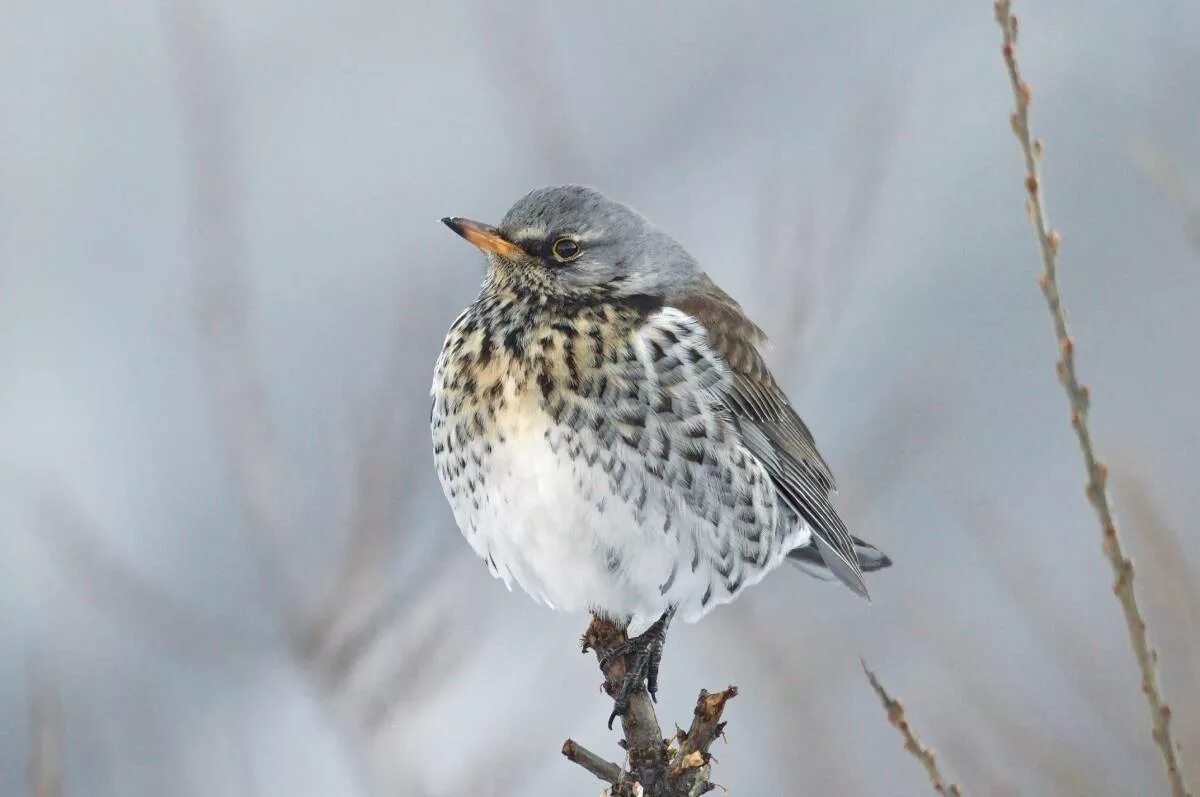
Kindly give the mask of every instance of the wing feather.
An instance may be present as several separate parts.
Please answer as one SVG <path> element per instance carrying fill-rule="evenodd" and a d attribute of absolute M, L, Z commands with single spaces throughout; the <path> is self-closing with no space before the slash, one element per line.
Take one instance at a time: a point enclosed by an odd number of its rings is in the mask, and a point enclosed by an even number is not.
<path fill-rule="evenodd" d="M 857 594 L 868 595 L 852 537 L 829 499 L 836 485 L 830 468 L 818 452 L 812 434 L 795 411 L 770 372 L 757 346 L 766 339 L 761 329 L 746 317 L 739 304 L 706 278 L 696 289 L 667 303 L 697 320 L 706 329 L 710 346 L 723 358 L 733 374 L 723 400 L 739 426 L 746 448 L 762 462 L 781 497 L 812 529 L 819 552 L 830 570 Z"/>

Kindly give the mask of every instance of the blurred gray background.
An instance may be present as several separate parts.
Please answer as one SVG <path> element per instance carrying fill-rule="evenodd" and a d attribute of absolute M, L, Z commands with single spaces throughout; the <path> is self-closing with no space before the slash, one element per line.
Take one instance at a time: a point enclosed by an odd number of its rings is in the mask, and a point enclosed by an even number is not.
<path fill-rule="evenodd" d="M 600 785 L 557 753 L 567 735 L 617 758 L 595 662 L 576 651 L 585 618 L 553 614 L 488 577 L 458 533 L 434 477 L 426 428 L 432 364 L 449 323 L 476 293 L 482 259 L 436 221 L 451 213 L 494 221 L 527 189 L 550 182 L 588 182 L 637 207 L 681 240 L 774 338 L 769 357 L 840 479 L 840 502 L 854 529 L 891 554 L 896 566 L 872 580 L 873 604 L 784 569 L 698 625 L 675 627 L 665 658 L 659 718 L 685 722 L 698 688 L 740 685 L 714 777 L 736 795 L 924 795 L 930 788 L 862 678 L 860 654 L 907 705 L 913 723 L 969 794 L 1162 794 L 1166 789 L 1070 427 L 1053 370 L 1055 346 L 1042 300 L 992 3 L 414 3 L 349 0 L 88 3 L 6 0 L 0 9 L 0 795 L 53 794 L 57 777 L 64 795 L 549 795 L 598 793 Z M 1048 211 L 1063 235 L 1062 284 L 1094 402 L 1093 429 L 1106 461 L 1186 762 L 1200 779 L 1200 601 L 1196 586 L 1200 261 L 1194 201 L 1200 166 L 1200 4 L 1021 1 L 1021 63 L 1034 88 L 1034 131 L 1045 137 Z"/>

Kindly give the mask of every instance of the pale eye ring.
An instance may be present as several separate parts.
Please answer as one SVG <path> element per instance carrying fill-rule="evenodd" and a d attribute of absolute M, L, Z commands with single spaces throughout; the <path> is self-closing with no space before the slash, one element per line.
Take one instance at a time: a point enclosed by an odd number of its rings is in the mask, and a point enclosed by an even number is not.
<path fill-rule="evenodd" d="M 551 246 L 551 252 L 556 259 L 561 262 L 567 262 L 575 259 L 582 254 L 582 248 L 576 240 L 566 236 L 563 236 L 556 239 Z"/>

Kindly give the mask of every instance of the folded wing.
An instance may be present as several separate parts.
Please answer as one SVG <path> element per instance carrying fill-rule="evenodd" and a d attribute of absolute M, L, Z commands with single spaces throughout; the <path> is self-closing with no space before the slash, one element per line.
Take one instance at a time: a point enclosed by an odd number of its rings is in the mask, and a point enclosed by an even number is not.
<path fill-rule="evenodd" d="M 832 473 L 817 450 L 812 435 L 794 409 L 768 369 L 757 347 L 766 338 L 761 329 L 746 317 L 738 304 L 707 278 L 698 288 L 667 303 L 697 320 L 706 330 L 710 346 L 724 359 L 732 374 L 722 399 L 740 429 L 746 448 L 763 464 L 780 496 L 812 529 L 817 548 L 828 569 L 857 594 L 868 596 L 854 541 L 829 499 L 836 486 Z"/>

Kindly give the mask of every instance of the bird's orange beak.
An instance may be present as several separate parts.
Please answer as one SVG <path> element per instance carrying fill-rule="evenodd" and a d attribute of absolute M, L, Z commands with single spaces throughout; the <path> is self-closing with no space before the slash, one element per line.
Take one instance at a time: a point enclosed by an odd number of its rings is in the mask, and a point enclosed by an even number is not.
<path fill-rule="evenodd" d="M 521 249 L 511 242 L 505 239 L 498 229 L 489 225 L 468 219 L 457 217 L 446 217 L 441 220 L 446 226 L 483 251 L 496 254 L 507 259 L 513 259 L 522 253 Z"/>

